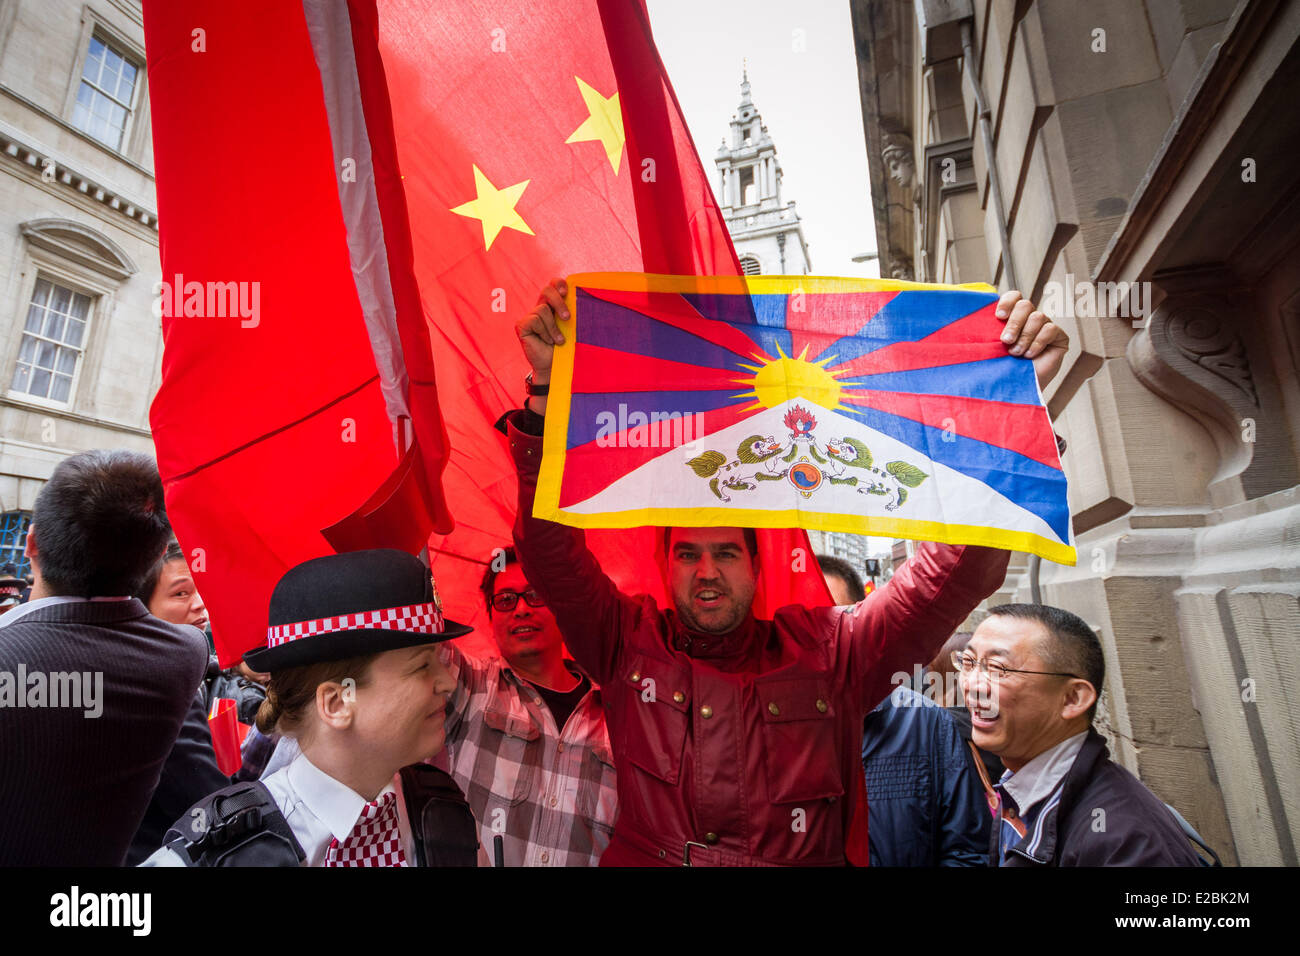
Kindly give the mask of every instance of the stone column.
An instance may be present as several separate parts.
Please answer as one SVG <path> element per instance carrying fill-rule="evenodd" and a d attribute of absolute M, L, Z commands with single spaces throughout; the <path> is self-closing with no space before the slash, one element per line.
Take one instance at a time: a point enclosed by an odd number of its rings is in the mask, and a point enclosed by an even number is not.
<path fill-rule="evenodd" d="M 1099 727 L 1110 737 L 1114 757 L 1187 817 L 1229 864 L 1295 865 L 1300 817 L 1300 719 L 1297 715 L 1294 674 L 1300 673 L 1300 558 L 1294 545 L 1300 502 L 1278 391 L 1259 332 L 1274 310 L 1226 272 L 1204 268 L 1158 277 L 1140 301 L 1159 304 L 1136 334 L 1123 335 L 1134 321 L 1111 303 L 1071 319 L 1097 367 L 1061 409 L 1054 426 L 1069 441 L 1064 459 L 1079 556 L 1077 567 L 1042 564 L 1042 601 L 1071 609 L 1099 631 L 1108 671 Z M 1028 600 L 1028 587 L 1020 585 L 1014 599 Z"/>
<path fill-rule="evenodd" d="M 1212 505 L 1181 568 L 1181 586 L 1172 593 L 1193 700 L 1199 713 L 1242 864 L 1296 866 L 1300 836 L 1300 721 L 1295 704 L 1295 675 L 1300 672 L 1300 559 L 1294 544 L 1300 517 L 1295 461 L 1279 393 L 1260 331 L 1275 311 L 1223 272 L 1190 271 L 1156 283 L 1170 292 L 1128 347 L 1128 358 L 1142 384 L 1196 420 L 1214 440 L 1217 467 L 1206 488 Z M 1153 460 L 1143 464 L 1154 471 L 1178 469 L 1178 462 Z"/>

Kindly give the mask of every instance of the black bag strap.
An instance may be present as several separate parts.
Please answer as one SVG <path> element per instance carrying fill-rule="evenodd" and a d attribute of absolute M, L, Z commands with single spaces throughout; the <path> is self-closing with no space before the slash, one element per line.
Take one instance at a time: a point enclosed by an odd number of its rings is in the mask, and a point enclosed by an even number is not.
<path fill-rule="evenodd" d="M 427 764 L 420 763 L 401 768 L 400 775 L 406 808 L 419 866 L 444 867 L 472 867 L 478 865 L 478 825 L 464 796 L 452 777 L 444 771 Z"/>
<path fill-rule="evenodd" d="M 163 843 L 178 854 L 187 866 L 219 867 L 238 866 L 299 866 L 306 856 L 269 791 L 260 781 L 247 781 L 218 790 L 198 802 L 168 830 Z"/>

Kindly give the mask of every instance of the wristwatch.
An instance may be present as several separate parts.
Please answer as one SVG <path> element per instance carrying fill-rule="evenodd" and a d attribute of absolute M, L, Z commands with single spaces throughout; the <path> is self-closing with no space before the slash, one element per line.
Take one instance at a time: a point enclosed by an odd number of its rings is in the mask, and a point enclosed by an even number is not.
<path fill-rule="evenodd" d="M 528 396 L 533 397 L 546 397 L 549 393 L 549 383 L 540 385 L 535 383 L 533 379 L 533 372 L 530 371 L 525 378 L 526 387 Z"/>

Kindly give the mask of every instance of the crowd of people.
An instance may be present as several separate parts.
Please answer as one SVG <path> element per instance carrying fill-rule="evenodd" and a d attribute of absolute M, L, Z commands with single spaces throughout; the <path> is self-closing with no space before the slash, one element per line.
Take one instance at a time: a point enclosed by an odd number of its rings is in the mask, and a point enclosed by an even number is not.
<path fill-rule="evenodd" d="M 927 544 L 868 596 L 854 567 L 824 555 L 820 561 L 834 605 L 783 607 L 767 620 L 753 614 L 761 571 L 756 532 L 745 528 L 663 528 L 668 605 L 617 588 L 588 549 L 581 531 L 532 517 L 552 349 L 561 341 L 564 283 L 554 282 L 517 329 L 533 370 L 524 406 L 502 421 L 520 481 L 514 543 L 485 556 L 481 593 L 499 656 L 477 660 L 449 642 L 467 633 L 465 609 L 443 608 L 427 565 L 400 550 L 368 550 L 319 557 L 287 570 L 269 600 L 266 642 L 226 672 L 215 663 L 204 605 L 167 520 L 157 468 L 146 455 L 101 450 L 65 459 L 39 493 L 27 539 L 31 589 L 0 580 L 0 865 L 589 866 L 593 865 L 1192 866 L 1203 862 L 1187 824 L 1110 756 L 1093 722 L 1105 675 L 1099 638 L 1079 617 L 1061 608 L 1022 604 L 995 606 L 971 633 L 958 628 L 1004 580 L 1008 554 L 991 548 Z M 242 723 L 253 724 L 233 778 L 218 768 L 207 720 L 213 699 L 235 699 Z M 1060 340 L 1047 319 L 1013 293 L 999 304 L 1015 349 L 1033 359 Z"/>

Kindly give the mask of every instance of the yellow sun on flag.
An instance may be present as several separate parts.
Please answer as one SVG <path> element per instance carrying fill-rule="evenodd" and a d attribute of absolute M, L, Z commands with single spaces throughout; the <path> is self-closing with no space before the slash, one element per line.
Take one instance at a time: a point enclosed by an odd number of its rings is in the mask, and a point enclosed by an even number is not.
<path fill-rule="evenodd" d="M 735 381 L 752 387 L 752 391 L 741 393 L 740 397 L 753 396 L 757 401 L 743 411 L 775 407 L 790 399 L 801 398 L 827 409 L 834 409 L 838 406 L 843 387 L 835 378 L 842 373 L 831 373 L 824 367 L 836 358 L 832 356 L 817 362 L 806 361 L 807 346 L 796 359 L 787 357 L 778 344 L 779 358 L 759 366 L 740 363 L 755 372 L 754 376 Z"/>

